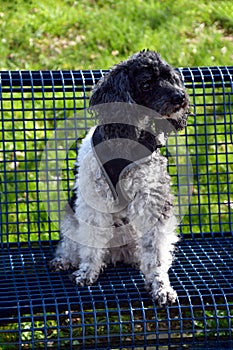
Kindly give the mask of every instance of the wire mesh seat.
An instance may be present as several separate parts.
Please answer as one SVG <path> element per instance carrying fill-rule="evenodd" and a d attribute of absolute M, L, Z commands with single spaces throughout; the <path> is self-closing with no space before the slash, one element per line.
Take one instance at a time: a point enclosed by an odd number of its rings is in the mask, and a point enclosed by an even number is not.
<path fill-rule="evenodd" d="M 176 259 L 169 272 L 171 283 L 178 295 L 177 304 L 163 308 L 157 307 L 145 289 L 143 275 L 136 269 L 126 265 L 109 266 L 94 285 L 86 287 L 74 286 L 68 272 L 55 273 L 49 270 L 48 261 L 52 258 L 59 236 L 59 224 L 61 213 L 70 195 L 73 179 L 73 167 L 80 142 L 94 121 L 86 112 L 90 89 L 105 72 L 100 70 L 86 71 L 48 71 L 0 72 L 1 127 L 0 154 L 0 235 L 1 252 L 0 259 L 0 348 L 23 349 L 51 348 L 68 349 L 79 348 L 83 349 L 158 348 L 165 346 L 172 348 L 213 349 L 217 346 L 221 349 L 232 348 L 233 316 L 233 135 L 233 67 L 179 68 L 193 106 L 193 116 L 189 116 L 189 126 L 177 137 L 170 138 L 165 152 L 169 160 L 169 168 L 175 193 L 178 185 L 185 187 L 188 204 L 182 201 L 182 192 L 176 196 L 178 212 L 184 207 L 183 219 L 180 226 L 181 239 L 176 252 Z M 46 202 L 41 185 L 43 152 L 49 140 L 53 139 L 49 167 L 52 175 L 47 181 L 50 196 Z M 69 140 L 54 137 L 54 132 L 71 125 L 74 115 L 76 124 Z M 188 169 L 185 175 L 190 176 L 190 163 L 192 167 L 191 181 L 182 182 L 179 169 Z M 176 161 L 170 154 L 170 149 L 186 149 Z M 62 187 L 62 195 L 58 198 L 54 182 Z M 190 161 L 189 168 L 183 160 L 188 156 Z"/>

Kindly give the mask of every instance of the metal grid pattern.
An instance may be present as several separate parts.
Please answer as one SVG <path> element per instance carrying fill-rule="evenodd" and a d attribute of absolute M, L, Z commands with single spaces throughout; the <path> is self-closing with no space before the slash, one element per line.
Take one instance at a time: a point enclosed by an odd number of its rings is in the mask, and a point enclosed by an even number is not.
<path fill-rule="evenodd" d="M 39 178 L 39 163 L 44 146 L 61 120 L 69 120 L 74 114 L 78 115 L 78 127 L 73 144 L 62 169 L 63 185 L 68 198 L 73 179 L 72 165 L 76 157 L 76 139 L 82 139 L 92 122 L 82 110 L 87 108 L 90 88 L 103 75 L 103 71 L 31 72 L 0 72 L 1 111 L 0 176 L 0 221 L 1 239 L 0 274 L 1 278 L 0 295 L 0 346 L 21 349 L 53 348 L 66 349 L 80 348 L 93 349 L 148 347 L 157 348 L 164 345 L 173 348 L 181 348 L 186 345 L 194 349 L 228 348 L 232 347 L 233 299 L 232 293 L 233 277 L 232 224 L 233 220 L 233 154 L 232 125 L 233 67 L 205 67 L 201 68 L 184 68 L 180 70 L 189 93 L 195 116 L 189 118 L 189 126 L 175 142 L 175 147 L 180 147 L 179 142 L 186 144 L 192 164 L 193 179 L 187 184 L 191 199 L 180 227 L 182 238 L 176 253 L 177 258 L 170 271 L 171 282 L 178 294 L 178 304 L 161 309 L 155 305 L 144 288 L 143 276 L 136 270 L 127 266 L 109 267 L 92 287 L 78 287 L 73 285 L 69 278 L 69 273 L 51 273 L 47 264 L 53 254 L 56 241 L 59 237 L 57 221 L 50 220 L 40 199 Z M 175 188 L 179 180 L 176 169 L 184 165 L 179 160 L 175 167 L 171 160 L 169 168 Z"/>

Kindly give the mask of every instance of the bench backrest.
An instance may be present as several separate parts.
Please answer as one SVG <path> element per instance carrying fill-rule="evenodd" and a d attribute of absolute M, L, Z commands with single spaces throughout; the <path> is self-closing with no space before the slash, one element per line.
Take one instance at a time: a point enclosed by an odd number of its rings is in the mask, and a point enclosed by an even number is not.
<path fill-rule="evenodd" d="M 90 126 L 95 122 L 87 112 L 89 94 L 92 87 L 106 71 L 95 70 L 93 71 L 50 71 L 0 72 L 0 101 L 1 105 L 0 124 L 0 237 L 1 245 L 30 244 L 34 242 L 49 243 L 59 238 L 59 222 L 66 202 L 70 196 L 73 180 L 73 168 L 79 143 L 85 135 Z M 233 139 L 232 131 L 233 95 L 233 67 L 205 67 L 203 68 L 185 68 L 179 69 L 190 97 L 193 116 L 189 117 L 188 128 L 179 135 L 173 135 L 169 138 L 167 147 L 162 151 L 169 157 L 169 171 L 172 177 L 173 188 L 179 205 L 177 210 L 182 216 L 180 231 L 184 238 L 197 237 L 207 237 L 232 236 L 233 216 Z M 46 146 L 52 152 L 44 158 Z M 49 168 L 49 176 L 45 173 Z"/>

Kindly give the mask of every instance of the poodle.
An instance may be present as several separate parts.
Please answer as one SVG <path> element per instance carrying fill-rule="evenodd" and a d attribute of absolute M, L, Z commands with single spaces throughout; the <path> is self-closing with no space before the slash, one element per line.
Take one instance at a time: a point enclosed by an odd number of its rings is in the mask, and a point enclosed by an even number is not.
<path fill-rule="evenodd" d="M 73 194 L 60 227 L 61 239 L 56 250 L 55 257 L 49 264 L 54 271 L 73 269 L 72 277 L 75 283 L 81 286 L 93 284 L 103 269 L 110 263 L 115 264 L 120 261 L 138 267 L 144 275 L 146 288 L 150 291 L 153 299 L 161 306 L 176 302 L 177 295 L 170 284 L 168 272 L 173 260 L 175 245 L 178 240 L 177 228 L 178 222 L 174 212 L 173 200 L 170 188 L 170 177 L 167 172 L 167 159 L 161 155 L 160 150 L 171 132 L 181 130 L 186 126 L 189 110 L 189 99 L 178 72 L 165 62 L 156 51 L 143 50 L 114 66 L 94 87 L 90 98 L 89 111 L 98 120 L 97 125 L 91 129 L 83 141 L 78 154 Z"/>

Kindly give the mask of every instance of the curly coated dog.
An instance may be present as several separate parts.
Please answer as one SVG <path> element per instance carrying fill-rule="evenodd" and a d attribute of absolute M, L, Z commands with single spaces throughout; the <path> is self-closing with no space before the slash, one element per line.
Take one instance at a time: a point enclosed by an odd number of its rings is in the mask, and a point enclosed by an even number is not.
<path fill-rule="evenodd" d="M 89 131 L 80 148 L 76 165 L 77 169 L 72 199 L 61 224 L 61 240 L 58 245 L 55 258 L 50 262 L 51 268 L 56 271 L 70 269 L 75 269 L 72 275 L 75 282 L 80 286 L 93 284 L 106 264 L 120 261 L 139 267 L 145 278 L 145 285 L 151 292 L 153 298 L 161 305 L 175 302 L 177 296 L 170 284 L 168 271 L 172 263 L 175 244 L 178 240 L 176 229 L 178 224 L 174 212 L 173 200 L 170 189 L 170 178 L 167 172 L 167 160 L 159 152 L 171 132 L 181 130 L 186 126 L 189 106 L 189 99 L 178 73 L 155 52 L 143 50 L 115 66 L 98 83 L 94 88 L 90 100 L 90 111 L 98 118 L 98 125 Z"/>

